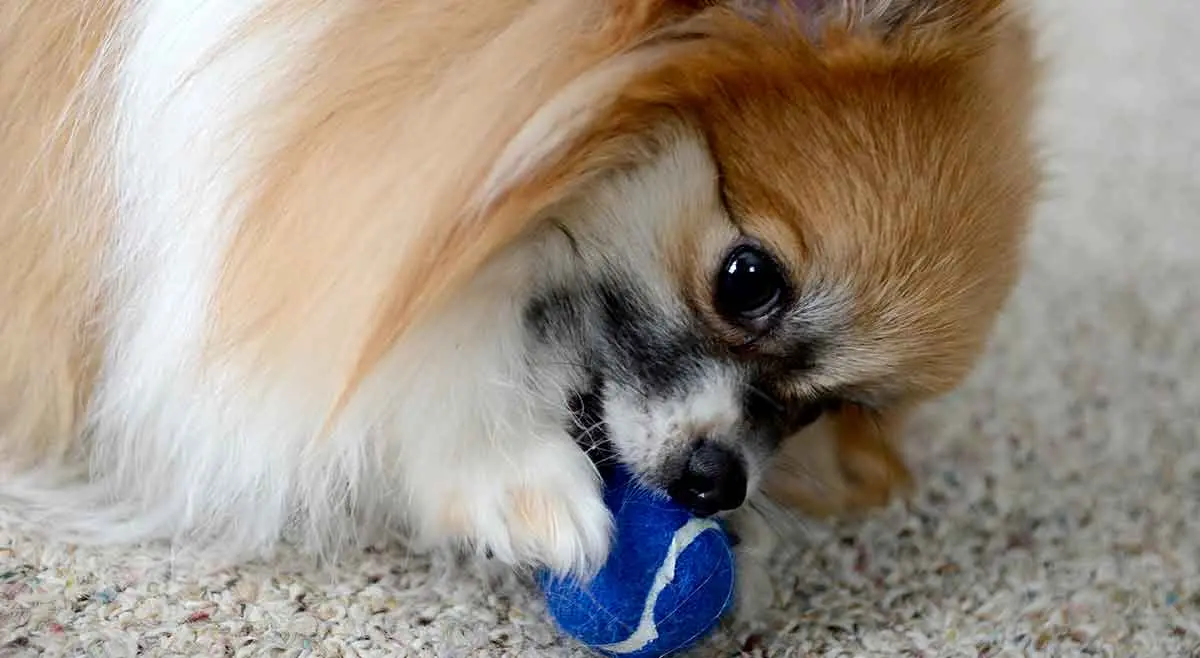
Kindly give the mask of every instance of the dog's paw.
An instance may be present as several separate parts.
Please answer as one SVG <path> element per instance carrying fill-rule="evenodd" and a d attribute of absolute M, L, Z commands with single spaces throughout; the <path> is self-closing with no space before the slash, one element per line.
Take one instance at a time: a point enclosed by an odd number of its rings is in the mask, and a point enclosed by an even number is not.
<path fill-rule="evenodd" d="M 773 500 L 815 518 L 829 518 L 853 515 L 886 506 L 895 499 L 908 497 L 913 487 L 913 479 L 892 436 L 891 420 L 871 417 L 855 407 L 849 407 L 815 424 L 783 445 L 764 485 L 764 489 Z"/>
<path fill-rule="evenodd" d="M 573 445 L 540 445 L 524 454 L 511 455 L 509 459 L 493 459 L 482 468 L 458 468 L 455 477 L 459 481 L 450 495 L 443 500 L 442 522 L 450 532 L 466 540 L 479 552 L 507 564 L 548 568 L 557 573 L 587 576 L 598 570 L 608 556 L 613 518 L 603 502 L 600 481 L 587 457 Z"/>
<path fill-rule="evenodd" d="M 762 619 L 766 611 L 775 601 L 775 585 L 769 570 L 769 562 L 778 545 L 778 538 L 762 514 L 750 507 L 742 507 L 728 517 L 731 534 L 736 538 L 735 557 L 737 566 L 736 589 L 736 604 L 734 608 L 734 616 L 737 622 L 752 624 Z"/>

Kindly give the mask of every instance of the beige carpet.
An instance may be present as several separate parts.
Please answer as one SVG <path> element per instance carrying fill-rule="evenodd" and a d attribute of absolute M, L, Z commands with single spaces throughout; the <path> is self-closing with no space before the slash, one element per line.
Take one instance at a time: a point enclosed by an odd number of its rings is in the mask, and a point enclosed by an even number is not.
<path fill-rule="evenodd" d="M 940 656 L 1200 656 L 1200 178 L 1200 5 L 1192 0 L 1035 0 L 1046 24 L 1044 43 L 1053 63 L 1045 126 L 1054 177 L 1033 243 L 1030 271 L 1001 327 L 989 359 L 966 388 L 933 409 L 912 429 L 925 489 L 913 509 L 888 511 L 859 526 L 808 529 L 777 568 L 777 602 L 760 629 L 727 628 L 697 655 Z M 487 584 L 479 576 L 386 550 L 355 557 L 333 569 L 312 569 L 296 558 L 193 578 L 172 571 L 170 555 L 161 549 L 98 551 L 46 546 L 0 526 L 0 655 L 261 655 L 363 656 L 570 655 L 578 650 L 556 638 L 536 598 L 511 578 Z"/>

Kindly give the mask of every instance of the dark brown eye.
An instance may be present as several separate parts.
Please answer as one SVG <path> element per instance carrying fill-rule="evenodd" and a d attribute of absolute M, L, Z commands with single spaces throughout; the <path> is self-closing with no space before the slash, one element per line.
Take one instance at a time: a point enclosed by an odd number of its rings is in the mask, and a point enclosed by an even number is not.
<path fill-rule="evenodd" d="M 717 311 L 728 320 L 735 322 L 755 321 L 770 315 L 780 304 L 784 296 L 785 280 L 772 258 L 758 248 L 751 246 L 740 246 L 730 253 L 719 272 L 716 284 L 714 304 Z"/>

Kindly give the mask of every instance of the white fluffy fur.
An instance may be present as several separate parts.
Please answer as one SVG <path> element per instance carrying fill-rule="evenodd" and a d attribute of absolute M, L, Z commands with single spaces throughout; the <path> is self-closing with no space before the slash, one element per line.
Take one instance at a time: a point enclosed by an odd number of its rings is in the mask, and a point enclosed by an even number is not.
<path fill-rule="evenodd" d="M 270 100 L 271 91 L 289 71 L 284 50 L 304 46 L 319 30 L 292 24 L 225 49 L 231 35 L 265 3 L 219 0 L 197 4 L 145 1 L 131 7 L 115 35 L 128 45 L 118 73 L 114 144 L 119 212 L 108 259 L 112 285 L 107 348 L 89 419 L 95 488 L 125 504 L 118 510 L 129 522 L 105 528 L 103 538 L 121 540 L 160 535 L 189 535 L 208 539 L 220 537 L 237 550 L 256 550 L 271 543 L 294 510 L 293 492 L 304 464 L 303 447 L 311 435 L 296 391 L 259 385 L 234 364 L 202 371 L 200 365 L 211 317 L 211 300 L 221 256 L 238 218 L 233 192 L 255 169 L 254 139 L 245 133 L 246 117 Z"/>

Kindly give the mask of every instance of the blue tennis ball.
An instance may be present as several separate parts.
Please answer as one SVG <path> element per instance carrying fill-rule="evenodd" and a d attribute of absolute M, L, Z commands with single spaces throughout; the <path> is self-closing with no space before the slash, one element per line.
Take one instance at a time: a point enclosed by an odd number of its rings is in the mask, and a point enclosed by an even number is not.
<path fill-rule="evenodd" d="M 544 571 L 538 576 L 551 615 L 562 630 L 600 653 L 623 658 L 660 657 L 688 649 L 711 632 L 733 603 L 735 566 L 730 539 L 719 521 L 695 517 L 669 500 L 636 484 L 623 470 L 608 478 L 604 501 L 614 513 L 615 533 L 609 559 L 597 575 L 587 583 L 571 577 L 559 577 Z"/>

